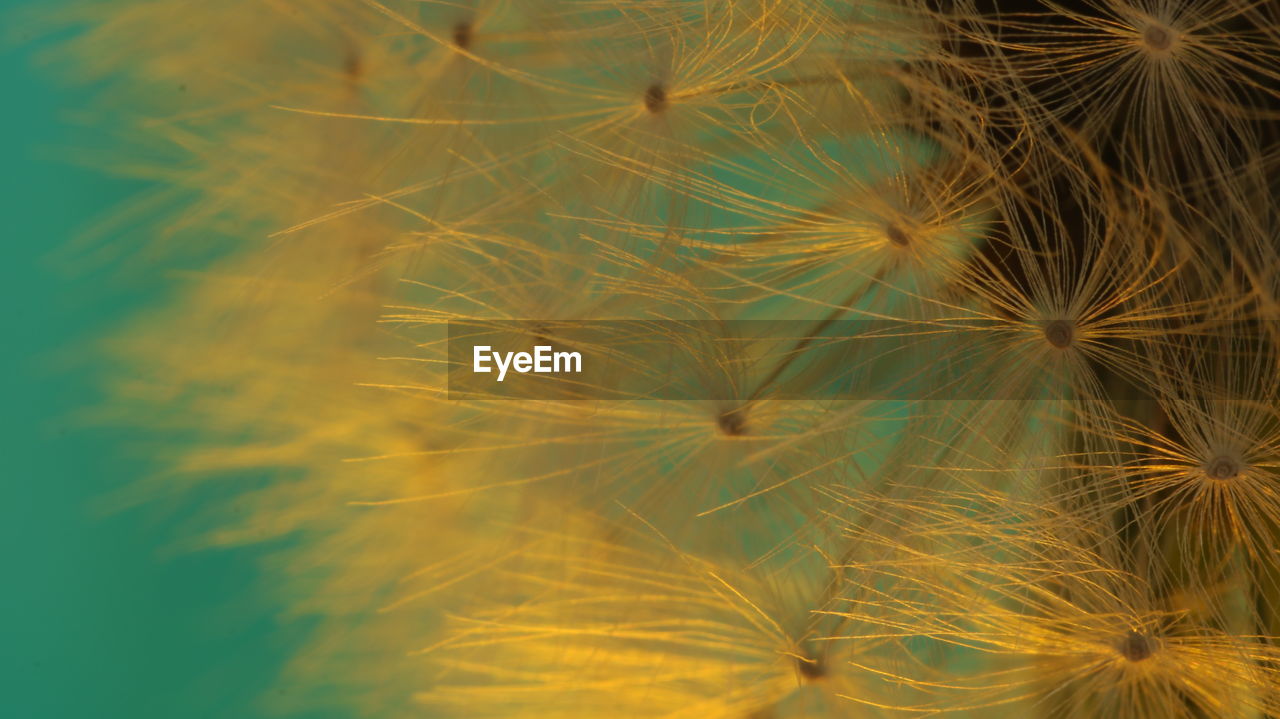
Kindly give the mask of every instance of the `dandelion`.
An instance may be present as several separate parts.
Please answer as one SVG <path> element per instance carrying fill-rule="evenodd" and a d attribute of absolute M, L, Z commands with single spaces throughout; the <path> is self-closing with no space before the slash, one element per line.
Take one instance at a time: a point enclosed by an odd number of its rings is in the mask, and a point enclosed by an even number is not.
<path fill-rule="evenodd" d="M 965 660 L 946 665 L 945 675 L 921 665 L 912 676 L 899 679 L 919 689 L 918 711 L 1043 712 L 1053 716 L 1179 717 L 1226 716 L 1275 711 L 1274 647 L 1251 636 L 1232 636 L 1188 619 L 1188 610 L 1159 595 L 1141 577 L 1122 568 L 1129 553 L 1106 528 L 1081 517 L 977 494 L 928 493 L 881 511 L 883 527 L 850 528 L 855 538 L 879 548 L 874 561 L 849 562 L 853 575 L 889 588 L 875 599 L 850 601 L 835 614 L 878 625 L 892 635 L 943 644 Z M 858 639 L 857 632 L 841 638 Z"/>
<path fill-rule="evenodd" d="M 1272 82 L 1278 67 L 1268 59 L 1265 20 L 1255 4 L 1202 2 L 1175 4 L 1120 0 L 1090 1 L 1068 7 L 1055 2 L 1042 2 L 1043 10 L 991 20 L 982 41 L 997 44 L 1033 97 L 1056 119 L 1075 127 L 1114 153 L 1118 160 L 1138 172 L 1150 173 L 1175 186 L 1186 181 L 1212 181 L 1224 197 L 1232 197 L 1232 170 L 1258 149 L 1256 120 L 1275 99 Z"/>
<path fill-rule="evenodd" d="M 738 571 L 674 550 L 641 525 L 638 529 L 554 532 L 530 537 L 534 548 L 501 574 L 508 601 L 455 617 L 445 638 L 423 650 L 439 664 L 433 687 L 418 699 L 442 715 L 493 716 L 800 716 L 799 711 L 827 711 L 839 706 L 837 693 L 864 692 L 858 672 L 840 661 L 827 644 L 810 642 L 819 620 L 804 609 L 830 589 L 824 563 L 793 566 L 785 581 L 767 571 Z M 862 651 L 875 652 L 870 642 Z"/>
<path fill-rule="evenodd" d="M 189 512 L 175 546 L 264 543 L 272 601 L 313 628 L 280 680 L 300 699 L 282 710 L 352 710 L 365 716 L 806 718 L 903 716 L 1238 717 L 1280 714 L 1277 463 L 1275 178 L 1276 8 L 1261 2 L 1094 0 L 1014 11 L 982 2 L 775 0 L 348 0 L 199 3 L 183 0 L 78 3 L 55 19 L 77 28 L 55 55 L 68 72 L 105 88 L 99 116 L 126 119 L 131 152 L 113 169 L 154 183 L 154 193 L 123 209 L 93 249 L 147 273 L 170 261 L 184 267 L 166 300 L 111 336 L 112 420 L 145 426 L 165 471 L 139 482 L 129 500 L 172 498 Z M 481 336 L 496 353 L 562 344 L 585 356 L 581 372 L 512 374 L 501 385 L 462 381 L 457 347 Z"/>

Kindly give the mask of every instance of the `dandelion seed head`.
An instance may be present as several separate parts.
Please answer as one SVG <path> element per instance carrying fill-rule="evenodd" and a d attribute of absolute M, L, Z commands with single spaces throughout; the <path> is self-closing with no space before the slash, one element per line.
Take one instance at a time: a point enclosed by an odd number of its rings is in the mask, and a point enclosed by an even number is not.
<path fill-rule="evenodd" d="M 827 669 L 822 659 L 812 659 L 797 657 L 795 661 L 797 669 L 805 681 L 814 681 L 825 677 L 827 673 Z"/>
<path fill-rule="evenodd" d="M 718 430 L 726 436 L 735 437 L 743 436 L 746 432 L 746 416 L 744 408 L 736 408 L 723 411 L 717 417 L 716 422 Z"/>
<path fill-rule="evenodd" d="M 279 559 L 325 570 L 334 586 L 282 586 L 332 624 L 314 643 L 342 670 L 353 620 L 395 594 L 372 639 L 397 674 L 355 666 L 360 695 L 408 691 L 447 718 L 699 715 L 722 719 L 962 713 L 1038 702 L 1044 716 L 1280 716 L 1274 526 L 1280 513 L 1268 481 L 1278 440 L 1273 360 L 1230 364 L 1275 341 L 1253 316 L 1272 313 L 1270 215 L 1273 132 L 1275 34 L 1268 3 L 1074 3 L 1068 12 L 995 13 L 992 3 L 895 3 L 847 12 L 842 2 L 231 2 L 212 27 L 171 21 L 186 0 L 123 0 L 139 12 L 95 11 L 88 46 L 105 62 L 132 53 L 147 87 L 195 87 L 209 108 L 235 107 L 247 84 L 280 111 L 209 122 L 183 111 L 168 134 L 203 164 L 178 187 L 197 199 L 182 224 L 234 229 L 248 240 L 168 317 L 131 337 L 128 400 L 177 404 L 165 384 L 134 388 L 133 375 L 192 387 L 189 426 L 210 445 L 177 452 L 181 470 L 279 472 L 282 479 L 236 503 L 217 544 L 296 535 Z M 656 399 L 488 402 L 447 396 L 444 320 L 482 327 L 488 318 L 533 317 L 531 343 L 568 344 L 558 322 L 618 315 L 803 321 L 787 344 L 716 335 L 686 365 L 637 367 L 678 386 L 747 389 L 743 402 Z M 854 316 L 906 320 L 908 348 L 956 348 L 957 362 L 925 351 L 852 366 L 836 350 L 834 323 Z M 933 367 L 973 368 L 951 402 L 845 402 L 829 376 L 865 367 L 891 386 L 933 388 Z M 1249 331 L 1226 353 L 1191 346 L 1213 317 L 1239 307 Z M 1041 389 L 1049 399 L 983 409 L 967 399 Z M 948 343 L 972 326 L 994 327 L 1001 343 Z M 424 688 L 404 644 L 444 670 Z M 253 238 L 283 225 L 291 237 L 264 254 Z M 338 676 L 307 656 L 308 682 Z M 821 394 L 792 403 L 781 383 Z M 1241 388 L 1267 407 L 1234 409 Z M 1223 373 L 1232 391 L 1200 401 Z M 440 56 L 477 60 L 452 73 Z M 243 339 L 224 351 L 220 327 Z M 298 351 L 316 353 L 300 377 Z"/>
<path fill-rule="evenodd" d="M 1074 330 L 1070 322 L 1066 320 L 1058 319 L 1050 322 L 1046 324 L 1043 331 L 1046 340 L 1053 346 L 1059 349 L 1065 349 L 1072 345 L 1074 338 Z"/>
<path fill-rule="evenodd" d="M 910 237 L 899 225 L 892 223 L 886 227 L 885 233 L 888 240 L 892 245 L 899 247 L 907 247 L 910 243 Z"/>
<path fill-rule="evenodd" d="M 644 103 L 645 107 L 650 113 L 657 114 L 662 112 L 669 106 L 669 101 L 666 89 L 659 83 L 654 83 L 647 88 L 644 94 Z"/>
<path fill-rule="evenodd" d="M 1146 48 L 1153 52 L 1158 53 L 1166 52 L 1173 46 L 1175 39 L 1175 33 L 1169 28 L 1157 23 L 1149 23 L 1142 32 L 1142 41 Z"/>
<path fill-rule="evenodd" d="M 1120 642 L 1118 648 L 1119 653 L 1128 661 L 1134 663 L 1141 662 L 1151 657 L 1156 648 L 1154 639 L 1132 630 Z"/>
<path fill-rule="evenodd" d="M 1234 478 L 1240 474 L 1241 470 L 1240 463 L 1232 457 L 1225 455 L 1221 455 L 1216 457 L 1207 463 L 1204 468 L 1205 475 L 1211 479 L 1222 481 Z"/>
<path fill-rule="evenodd" d="M 471 23 L 467 21 L 460 21 L 453 27 L 452 34 L 452 40 L 456 47 L 466 50 L 469 49 L 473 41 L 473 28 Z"/>
<path fill-rule="evenodd" d="M 353 51 L 349 51 L 344 58 L 343 70 L 347 77 L 353 80 L 359 80 L 363 74 L 363 64 L 359 53 Z"/>

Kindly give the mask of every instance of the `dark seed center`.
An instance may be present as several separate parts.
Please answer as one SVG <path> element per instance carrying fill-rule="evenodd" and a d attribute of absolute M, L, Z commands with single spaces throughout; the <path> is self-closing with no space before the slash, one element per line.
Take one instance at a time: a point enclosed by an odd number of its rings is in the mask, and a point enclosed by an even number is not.
<path fill-rule="evenodd" d="M 1071 324 L 1065 320 L 1055 320 L 1048 323 L 1044 328 L 1044 335 L 1047 341 L 1053 346 L 1060 349 L 1064 349 L 1068 347 L 1072 344 L 1074 337 L 1074 332 Z"/>
<path fill-rule="evenodd" d="M 896 224 L 891 224 L 886 227 L 885 233 L 889 242 L 898 247 L 906 247 L 909 243 L 909 238 L 905 231 Z"/>
<path fill-rule="evenodd" d="M 656 114 L 665 110 L 668 105 L 668 99 L 666 91 L 660 84 L 655 83 L 647 88 L 644 95 L 644 105 L 649 112 Z"/>
<path fill-rule="evenodd" d="M 741 436 L 745 434 L 746 430 L 746 424 L 745 413 L 740 409 L 722 411 L 717 418 L 717 427 L 724 434 L 728 436 Z"/>
<path fill-rule="evenodd" d="M 797 658 L 796 663 L 798 670 L 803 677 L 808 680 L 816 680 L 826 676 L 826 669 L 825 665 L 821 659 L 813 659 Z"/>
<path fill-rule="evenodd" d="M 469 48 L 473 40 L 473 28 L 470 22 L 462 21 L 454 26 L 452 34 L 452 39 L 455 45 L 464 50 Z"/>
<path fill-rule="evenodd" d="M 1225 456 L 1219 456 L 1210 461 L 1205 468 L 1206 475 L 1212 479 L 1219 480 L 1226 480 L 1236 477 L 1240 472 L 1240 468 L 1237 462 L 1232 458 Z"/>
<path fill-rule="evenodd" d="M 345 58 L 344 63 L 344 72 L 349 78 L 358 79 L 363 75 L 363 69 L 360 55 L 355 52 L 349 52 Z"/>
<path fill-rule="evenodd" d="M 1130 631 L 1120 644 L 1119 651 L 1124 658 L 1132 662 L 1140 662 L 1149 658 L 1154 652 L 1154 641 L 1149 637 L 1134 631 Z"/>
<path fill-rule="evenodd" d="M 1156 24 L 1148 25 L 1143 34 L 1143 40 L 1146 45 L 1153 50 L 1160 51 L 1168 50 L 1171 46 L 1173 41 L 1173 34 L 1169 29 Z"/>

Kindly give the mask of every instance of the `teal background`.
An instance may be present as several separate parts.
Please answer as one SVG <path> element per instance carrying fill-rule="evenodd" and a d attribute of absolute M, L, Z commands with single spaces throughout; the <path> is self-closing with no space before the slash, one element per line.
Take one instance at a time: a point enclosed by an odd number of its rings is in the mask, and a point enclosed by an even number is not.
<path fill-rule="evenodd" d="M 135 430 L 86 418 L 99 398 L 101 375 L 90 344 L 144 303 L 163 301 L 163 273 L 122 273 L 118 267 L 91 267 L 58 250 L 99 221 L 105 212 L 143 188 L 140 183 L 115 179 L 73 163 L 75 148 L 102 148 L 105 128 L 69 119 L 86 108 L 89 88 L 72 88 L 35 62 L 34 55 L 56 43 L 8 21 L 17 2 L 0 0 L 0 12 L 13 36 L 0 48 L 4 90 L 2 215 L 4 267 L 0 335 L 3 411 L 3 577 L 0 581 L 0 715 L 17 719 L 140 719 L 263 716 L 257 706 L 303 628 L 275 621 L 270 604 L 256 593 L 256 550 L 179 553 L 165 552 L 165 539 L 181 520 L 153 510 L 104 511 L 100 497 L 149 470 Z"/>

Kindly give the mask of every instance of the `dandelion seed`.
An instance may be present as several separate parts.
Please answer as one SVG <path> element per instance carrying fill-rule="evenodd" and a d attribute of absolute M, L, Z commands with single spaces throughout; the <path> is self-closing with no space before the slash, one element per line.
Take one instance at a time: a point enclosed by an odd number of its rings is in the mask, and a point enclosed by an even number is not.
<path fill-rule="evenodd" d="M 1155 650 L 1155 645 L 1153 640 L 1145 635 L 1131 630 L 1119 644 L 1119 652 L 1127 661 L 1135 663 L 1143 661 L 1151 657 Z"/>
<path fill-rule="evenodd" d="M 1148 48 L 1156 52 L 1164 52 L 1169 50 L 1175 41 L 1175 35 L 1171 29 L 1160 24 L 1152 23 L 1147 26 L 1142 34 L 1142 39 Z"/>
<path fill-rule="evenodd" d="M 843 704 L 836 694 L 871 695 L 862 673 L 855 666 L 828 666 L 800 651 L 805 642 L 795 635 L 815 623 L 807 608 L 827 584 L 826 564 L 793 566 L 783 583 L 770 587 L 780 576 L 768 570 L 742 570 L 684 553 L 660 540 L 630 530 L 598 524 L 586 532 L 578 516 L 561 517 L 554 531 L 529 530 L 531 551 L 513 559 L 502 588 L 495 587 L 495 602 L 454 617 L 445 637 L 427 650 L 442 668 L 434 687 L 419 697 L 427 706 L 466 717 L 610 717 L 677 716 L 696 706 L 697 716 L 718 719 L 762 715 L 803 693 L 817 693 L 824 701 L 823 717 Z"/>
<path fill-rule="evenodd" d="M 1065 349 L 1072 345 L 1074 335 L 1074 331 L 1071 324 L 1068 321 L 1059 319 L 1051 321 L 1044 326 L 1044 335 L 1046 339 L 1050 344 L 1059 349 Z"/>
<path fill-rule="evenodd" d="M 665 110 L 669 104 L 668 96 L 666 91 L 660 83 L 654 83 L 647 88 L 644 94 L 644 107 L 651 113 L 658 114 Z"/>
<path fill-rule="evenodd" d="M 1212 479 L 1219 480 L 1226 480 L 1231 479 L 1239 475 L 1241 471 L 1240 465 L 1234 458 L 1223 455 L 1215 458 L 1208 463 L 1205 468 L 1206 475 Z"/>
<path fill-rule="evenodd" d="M 717 417 L 717 427 L 725 436 L 736 437 L 744 435 L 747 431 L 746 412 L 745 407 L 741 407 L 722 411 Z"/>
<path fill-rule="evenodd" d="M 360 55 L 357 51 L 353 50 L 347 53 L 344 60 L 344 72 L 348 78 L 353 81 L 359 81 L 365 69 Z"/>
<path fill-rule="evenodd" d="M 795 663 L 800 674 L 808 681 L 815 681 L 821 679 L 827 675 L 827 669 L 823 659 L 797 658 Z"/>
<path fill-rule="evenodd" d="M 473 27 L 471 23 L 467 21 L 459 21 L 453 28 L 451 37 L 455 46 L 464 50 L 470 49 L 473 38 Z"/>
<path fill-rule="evenodd" d="M 1227 636 L 1214 627 L 1195 623 L 1144 577 L 1120 568 L 1134 556 L 1121 537 L 1087 516 L 991 494 L 912 490 L 899 498 L 850 498 L 861 507 L 874 508 L 849 527 L 850 537 L 878 548 L 860 553 L 873 559 L 848 562 L 861 583 L 881 583 L 878 602 L 855 597 L 834 613 L 875 624 L 883 631 L 941 644 L 955 662 L 939 675 L 918 658 L 900 659 L 894 669 L 920 662 L 909 677 L 897 676 L 927 697 L 915 710 L 953 711 L 994 706 L 1022 706 L 1054 716 L 1221 718 L 1274 712 L 1280 705 L 1274 691 L 1280 650 L 1251 636 Z M 936 699 L 941 677 L 956 696 Z"/>
<path fill-rule="evenodd" d="M 908 235 L 899 225 L 890 223 L 886 228 L 886 236 L 889 242 L 894 245 L 900 247 L 906 247 L 911 243 Z"/>

